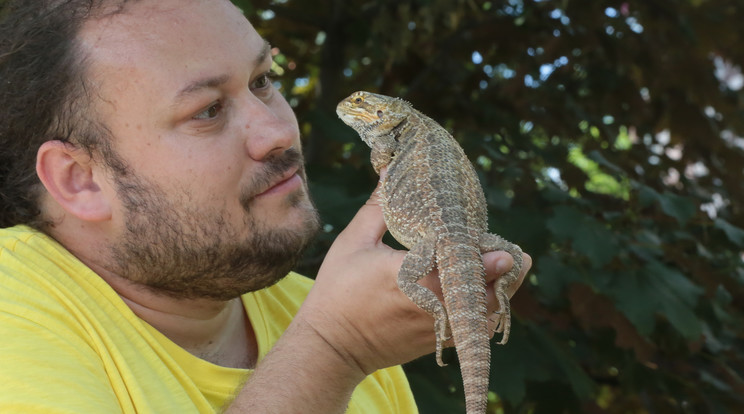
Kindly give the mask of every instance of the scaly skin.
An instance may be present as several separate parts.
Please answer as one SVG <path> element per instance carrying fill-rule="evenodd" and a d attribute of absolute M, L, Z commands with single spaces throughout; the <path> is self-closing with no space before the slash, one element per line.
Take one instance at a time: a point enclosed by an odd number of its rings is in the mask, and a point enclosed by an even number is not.
<path fill-rule="evenodd" d="M 487 231 L 487 209 L 484 195 L 475 171 L 460 146 L 445 129 L 401 99 L 365 92 L 356 92 L 338 104 L 337 113 L 342 120 L 357 131 L 364 142 L 372 148 L 371 161 L 378 174 L 383 167 L 387 167 L 387 174 L 383 179 L 380 196 L 384 219 L 391 234 L 408 249 L 398 276 L 398 286 L 413 302 L 435 318 L 437 363 L 442 366 L 441 351 L 449 329 L 454 340 L 462 372 L 468 414 L 486 413 L 490 355 L 485 275 L 481 253 L 503 249 L 514 257 L 514 267 L 497 281 L 495 288 L 500 310 L 497 316 L 496 332 L 504 333 L 500 344 L 507 343 L 510 329 L 510 312 L 507 288 L 517 280 L 522 264 L 522 253 L 519 247 Z M 429 290 L 416 283 L 437 267 L 444 297 L 444 304 Z"/>

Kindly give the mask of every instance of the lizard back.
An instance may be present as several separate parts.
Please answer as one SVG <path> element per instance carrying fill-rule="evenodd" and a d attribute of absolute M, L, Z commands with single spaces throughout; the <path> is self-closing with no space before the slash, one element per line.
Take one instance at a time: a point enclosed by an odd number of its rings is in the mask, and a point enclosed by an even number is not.
<path fill-rule="evenodd" d="M 420 239 L 421 235 L 431 231 L 440 234 L 467 232 L 476 238 L 487 230 L 486 203 L 474 169 L 461 148 L 447 131 L 429 118 L 414 109 L 409 116 L 405 125 L 401 128 L 397 147 L 388 166 L 387 176 L 383 181 L 383 210 L 392 235 L 409 249 Z"/>

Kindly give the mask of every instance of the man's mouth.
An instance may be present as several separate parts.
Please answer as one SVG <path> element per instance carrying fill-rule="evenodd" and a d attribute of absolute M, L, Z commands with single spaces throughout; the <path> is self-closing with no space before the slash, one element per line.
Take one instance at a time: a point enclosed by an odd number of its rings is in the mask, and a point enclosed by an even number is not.
<path fill-rule="evenodd" d="M 290 148 L 281 154 L 266 160 L 261 169 L 255 172 L 249 184 L 241 196 L 241 203 L 247 211 L 252 203 L 252 202 L 261 199 L 270 197 L 275 195 L 285 197 L 291 193 L 296 191 L 304 185 L 304 163 L 302 155 L 298 149 Z"/>
<path fill-rule="evenodd" d="M 299 167 L 294 167 L 289 169 L 279 176 L 272 180 L 266 188 L 255 196 L 254 198 L 258 198 L 268 196 L 274 194 L 292 191 L 302 184 L 302 180 L 299 174 Z"/>

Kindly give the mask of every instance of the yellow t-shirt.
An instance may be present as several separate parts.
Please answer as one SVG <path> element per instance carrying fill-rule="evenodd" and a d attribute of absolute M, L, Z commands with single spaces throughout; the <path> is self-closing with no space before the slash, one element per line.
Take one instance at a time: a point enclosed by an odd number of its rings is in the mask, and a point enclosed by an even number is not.
<path fill-rule="evenodd" d="M 52 239 L 25 226 L 0 229 L 0 413 L 208 413 L 219 411 L 232 398 L 251 371 L 217 366 L 188 353 L 135 315 L 108 284 Z M 312 285 L 311 280 L 296 274 L 291 274 L 274 286 L 242 296 L 257 339 L 260 362 L 287 327 Z M 400 366 L 371 374 L 355 389 L 347 413 L 417 413 L 408 383 Z"/>

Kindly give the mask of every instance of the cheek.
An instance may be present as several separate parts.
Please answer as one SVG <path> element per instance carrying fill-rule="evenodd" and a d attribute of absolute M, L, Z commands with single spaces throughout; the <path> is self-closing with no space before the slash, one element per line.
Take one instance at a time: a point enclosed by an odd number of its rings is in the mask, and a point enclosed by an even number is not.
<path fill-rule="evenodd" d="M 184 188 L 188 188 L 194 197 L 202 202 L 208 202 L 212 199 L 224 197 L 229 194 L 234 194 L 235 189 L 239 187 L 241 178 L 241 150 L 233 148 L 220 148 L 217 152 L 196 151 L 191 152 L 179 161 L 170 165 L 170 179 Z"/>

